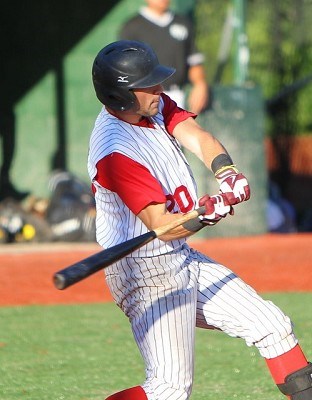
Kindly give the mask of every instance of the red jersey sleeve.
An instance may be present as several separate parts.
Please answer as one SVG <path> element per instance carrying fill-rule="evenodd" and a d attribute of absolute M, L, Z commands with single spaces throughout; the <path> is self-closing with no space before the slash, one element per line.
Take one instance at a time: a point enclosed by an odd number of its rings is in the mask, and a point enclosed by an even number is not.
<path fill-rule="evenodd" d="M 166 203 L 166 198 L 159 182 L 151 174 L 147 168 L 126 156 L 119 153 L 112 153 L 99 161 L 96 166 L 97 170 L 96 180 L 101 186 L 118 194 L 118 195 L 131 211 L 136 215 L 149 204 L 156 203 Z"/>
<path fill-rule="evenodd" d="M 161 95 L 164 102 L 164 107 L 162 112 L 164 119 L 164 121 L 167 131 L 171 134 L 178 123 L 183 121 L 190 117 L 195 118 L 197 117 L 197 115 L 188 111 L 185 110 L 177 106 L 177 104 L 170 97 L 163 93 Z"/>

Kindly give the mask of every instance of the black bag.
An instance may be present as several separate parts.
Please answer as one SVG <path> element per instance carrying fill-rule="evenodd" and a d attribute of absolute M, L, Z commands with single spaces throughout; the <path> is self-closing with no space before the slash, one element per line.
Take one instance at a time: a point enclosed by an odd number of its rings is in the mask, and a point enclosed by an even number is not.
<path fill-rule="evenodd" d="M 61 171 L 53 174 L 49 182 L 49 187 L 52 193 L 49 204 L 46 211 L 46 220 L 49 224 L 52 232 L 54 241 L 64 241 L 68 242 L 75 241 L 95 241 L 95 202 L 93 194 L 90 187 L 80 179 L 69 172 Z"/>

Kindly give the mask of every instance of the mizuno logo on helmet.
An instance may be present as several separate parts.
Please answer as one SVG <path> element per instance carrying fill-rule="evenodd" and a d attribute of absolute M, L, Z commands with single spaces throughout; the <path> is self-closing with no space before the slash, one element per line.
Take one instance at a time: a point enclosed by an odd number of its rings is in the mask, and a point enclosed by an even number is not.
<path fill-rule="evenodd" d="M 119 76 L 117 82 L 122 82 L 127 83 L 130 81 L 127 80 L 128 76 Z"/>

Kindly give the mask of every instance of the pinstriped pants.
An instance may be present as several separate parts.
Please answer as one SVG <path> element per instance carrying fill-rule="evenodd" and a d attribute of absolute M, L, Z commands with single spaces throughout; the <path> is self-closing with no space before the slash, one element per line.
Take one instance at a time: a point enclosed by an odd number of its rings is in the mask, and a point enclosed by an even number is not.
<path fill-rule="evenodd" d="M 168 254 L 149 258 L 125 258 L 105 270 L 107 283 L 116 302 L 130 320 L 134 337 L 146 365 L 146 380 L 142 386 L 149 400 L 184 400 L 189 398 L 192 388 L 194 365 L 194 343 L 195 327 L 218 329 L 233 337 L 239 337 L 245 340 L 248 346 L 255 345 L 263 357 L 272 358 L 291 350 L 297 343 L 290 319 L 277 307 L 272 302 L 263 300 L 256 292 L 229 269 L 206 256 L 184 245 L 183 247 Z"/>

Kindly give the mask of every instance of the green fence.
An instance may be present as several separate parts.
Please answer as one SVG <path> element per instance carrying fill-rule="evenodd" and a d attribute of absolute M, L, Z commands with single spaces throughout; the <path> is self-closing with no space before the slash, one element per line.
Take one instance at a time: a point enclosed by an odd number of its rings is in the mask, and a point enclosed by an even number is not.
<path fill-rule="evenodd" d="M 244 204 L 240 204 L 235 207 L 235 218 L 228 217 L 212 229 L 206 229 L 199 232 L 197 237 L 222 236 L 237 236 L 263 233 L 267 231 L 266 220 L 267 179 L 264 149 L 264 114 L 262 93 L 258 86 L 240 87 L 231 86 L 227 87 L 217 86 L 212 89 L 212 108 L 198 117 L 198 121 L 221 141 L 228 151 L 239 169 L 246 175 L 251 186 L 252 195 L 250 200 Z M 198 184 L 198 191 L 200 195 L 207 193 L 214 194 L 218 192 L 218 185 L 213 176 L 196 157 L 189 153 L 186 153 L 191 165 Z"/>

